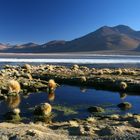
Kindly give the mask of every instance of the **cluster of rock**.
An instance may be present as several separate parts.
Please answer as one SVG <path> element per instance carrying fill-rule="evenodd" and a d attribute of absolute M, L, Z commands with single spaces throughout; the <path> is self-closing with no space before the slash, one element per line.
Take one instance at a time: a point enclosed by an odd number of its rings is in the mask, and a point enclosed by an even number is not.
<path fill-rule="evenodd" d="M 106 68 L 100 69 L 94 68 L 90 68 L 83 66 L 74 65 L 71 67 L 52 65 L 39 65 L 35 66 L 27 64 L 26 64 L 22 66 L 17 66 L 5 65 L 0 71 L 0 79 L 1 77 L 0 86 L 0 98 L 5 100 L 10 101 L 9 103 L 12 109 L 18 107 L 19 102 L 18 98 L 19 99 L 18 93 L 22 93 L 26 96 L 30 92 L 46 91 L 49 93 L 47 97 L 51 100 L 54 100 L 55 96 L 54 91 L 57 86 L 59 85 L 54 82 L 57 81 L 58 83 L 75 84 L 73 85 L 88 86 L 93 87 L 99 89 L 103 89 L 120 91 L 120 93 L 124 93 L 127 91 L 139 92 L 140 90 L 140 82 L 138 78 L 140 74 L 140 69 L 136 69 L 132 68 L 127 69 L 121 68 L 123 69 L 110 69 Z M 131 104 L 129 103 L 122 103 L 117 106 L 121 108 L 122 109 L 127 109 L 131 108 Z M 104 110 L 99 107 L 93 107 L 88 109 L 91 113 L 93 110 L 97 110 L 94 112 L 101 112 Z M 38 107 L 36 107 L 36 110 L 40 112 L 43 109 L 46 104 L 42 104 Z M 124 94 L 120 94 L 123 96 L 122 99 Z M 13 113 L 13 109 L 12 111 L 11 114 Z M 41 114 L 45 114 L 45 112 L 43 113 Z M 12 102 L 15 101 L 17 102 Z M 42 115 L 45 116 L 47 115 Z"/>
<path fill-rule="evenodd" d="M 56 82 L 61 83 L 69 84 L 73 85 L 88 86 L 93 87 L 99 89 L 103 89 L 116 91 L 125 92 L 139 92 L 140 90 L 140 81 L 139 77 L 140 73 L 140 69 L 136 68 L 130 68 L 126 69 L 124 68 L 120 69 L 116 69 L 100 68 L 102 69 L 96 68 L 90 68 L 83 66 L 74 65 L 71 67 L 60 66 L 54 65 L 41 65 L 37 67 L 35 66 L 34 65 L 34 69 L 32 72 L 32 76 L 35 78 L 39 78 L 43 80 L 48 79 L 55 79 Z"/>
<path fill-rule="evenodd" d="M 140 130 L 139 131 L 140 125 L 140 115 L 135 115 L 128 113 L 129 114 L 122 115 L 118 115 L 116 114 L 108 116 L 89 117 L 85 120 L 77 120 L 69 121 L 69 123 L 62 124 L 57 126 L 57 127 L 62 129 L 63 128 L 68 130 L 70 135 L 88 136 L 93 139 L 99 139 L 97 138 L 104 139 L 138 139 L 140 136 L 139 134 Z M 85 137 L 86 140 L 89 137 Z"/>
<path fill-rule="evenodd" d="M 20 93 L 26 96 L 29 92 L 44 91 L 48 92 L 48 97 L 50 101 L 54 100 L 55 96 L 54 92 L 56 87 L 59 85 L 55 82 L 61 83 L 74 84 L 74 85 L 87 86 L 93 87 L 99 89 L 103 89 L 120 91 L 122 99 L 124 97 L 126 91 L 140 92 L 140 81 L 139 77 L 140 73 L 140 69 L 100 69 L 90 68 L 83 66 L 74 65 L 71 67 L 60 66 L 54 65 L 44 65 L 32 66 L 28 64 L 23 65 L 25 66 L 12 66 L 8 65 L 4 66 L 4 68 L 0 70 L 0 98 L 6 100 L 7 104 L 11 110 L 3 116 L 8 120 L 19 121 L 21 120 L 20 113 L 20 109 L 18 108 L 20 101 Z M 50 129 L 56 129 L 60 128 L 67 134 L 63 137 L 72 139 L 75 136 L 84 136 L 86 140 L 86 138 L 114 138 L 126 138 L 130 137 L 135 138 L 139 137 L 138 135 L 140 124 L 140 116 L 138 115 L 128 114 L 123 116 L 119 115 L 103 116 L 97 115 L 93 117 L 94 113 L 102 113 L 106 110 L 98 106 L 93 106 L 88 108 L 88 110 L 91 114 L 92 117 L 89 117 L 85 120 L 71 120 L 68 122 L 64 122 L 60 123 L 56 122 L 52 124 L 51 123 L 47 125 Z M 34 107 L 33 113 L 36 118 L 34 119 L 48 123 L 51 122 L 52 113 L 51 115 L 52 107 L 49 103 L 43 103 Z M 133 106 L 127 102 L 123 102 L 117 105 L 121 109 L 129 109 Z M 38 134 L 35 134 L 39 131 L 26 130 L 27 134 L 31 136 L 31 139 Z M 45 138 L 43 135 L 40 139 Z M 131 132 L 130 134 L 127 132 Z"/>
<path fill-rule="evenodd" d="M 0 75 L 5 78 L 10 76 L 16 79 L 20 82 L 23 89 L 32 90 L 30 91 L 38 90 L 42 90 L 46 84 L 46 80 L 50 79 L 54 79 L 56 81 L 60 83 L 64 83 L 77 85 L 81 85 L 90 86 L 95 88 L 99 88 L 103 89 L 121 91 L 128 91 L 139 92 L 140 90 L 140 81 L 138 77 L 139 77 L 140 73 L 140 69 L 136 68 L 126 68 L 128 69 L 122 68 L 114 69 L 104 68 L 98 69 L 100 68 L 90 68 L 83 66 L 74 65 L 71 67 L 52 65 L 45 65 L 32 66 L 28 64 L 23 65 L 25 66 L 13 66 L 7 65 L 0 71 Z"/>
<path fill-rule="evenodd" d="M 48 80 L 44 80 L 36 79 L 32 77 L 32 71 L 33 67 L 31 65 L 27 64 L 24 64 L 26 65 L 20 67 L 18 66 L 12 66 L 6 65 L 0 72 L 0 99 L 5 101 L 10 109 L 10 111 L 5 114 L 4 117 L 6 120 L 19 121 L 21 120 L 20 113 L 20 109 L 18 108 L 20 101 L 20 94 L 23 94 L 23 96 L 26 96 L 30 93 L 28 92 L 44 91 L 48 92 L 49 98 L 51 100 L 53 100 L 54 96 L 54 94 L 53 94 L 58 84 L 56 84 L 54 80 L 50 79 L 48 82 Z M 51 112 L 51 105 L 47 103 L 45 103 L 35 107 L 35 109 L 34 114 L 39 116 L 48 117 Z"/>

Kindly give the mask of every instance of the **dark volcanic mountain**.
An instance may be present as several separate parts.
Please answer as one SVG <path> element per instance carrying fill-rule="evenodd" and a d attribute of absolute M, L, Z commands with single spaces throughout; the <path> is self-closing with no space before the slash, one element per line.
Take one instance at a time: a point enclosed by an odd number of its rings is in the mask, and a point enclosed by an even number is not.
<path fill-rule="evenodd" d="M 94 51 L 113 50 L 135 50 L 138 46 L 140 43 L 140 31 L 136 31 L 127 26 L 123 25 L 117 25 L 119 26 L 111 27 L 105 26 L 100 28 L 94 32 L 88 34 L 82 37 L 69 41 L 60 40 L 60 41 L 55 40 L 42 45 L 38 45 L 33 43 L 24 44 L 19 46 L 15 46 L 12 48 L 5 49 L 5 52 L 40 52 L 44 53 L 51 52 L 83 52 Z"/>

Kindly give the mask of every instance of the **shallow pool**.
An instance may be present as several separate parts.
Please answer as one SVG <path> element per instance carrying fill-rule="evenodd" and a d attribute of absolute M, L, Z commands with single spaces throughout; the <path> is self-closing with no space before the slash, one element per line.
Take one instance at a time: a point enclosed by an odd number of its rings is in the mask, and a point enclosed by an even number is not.
<path fill-rule="evenodd" d="M 0 105 L 0 118 L 2 122 L 4 118 L 3 115 L 7 112 L 12 108 L 17 107 L 19 107 L 21 111 L 21 117 L 26 121 L 33 121 L 33 110 L 36 105 L 47 102 L 51 104 L 53 109 L 52 111 L 55 117 L 54 116 L 53 120 L 61 121 L 78 118 L 84 118 L 91 115 L 87 110 L 88 107 L 93 106 L 99 106 L 104 108 L 105 109 L 105 113 L 103 114 L 124 114 L 128 112 L 135 113 L 140 113 L 140 96 L 138 95 L 134 95 L 133 93 L 129 94 L 123 93 L 113 92 L 100 90 L 90 89 L 86 89 L 86 87 L 79 87 L 64 85 L 62 85 L 56 89 L 55 93 L 48 94 L 46 90 L 46 92 L 36 93 L 31 93 L 27 95 L 22 95 L 15 97 L 10 97 L 6 100 L 8 101 L 1 100 Z M 128 110 L 120 110 L 116 105 L 124 101 L 126 101 L 131 103 L 132 104 L 132 108 Z"/>

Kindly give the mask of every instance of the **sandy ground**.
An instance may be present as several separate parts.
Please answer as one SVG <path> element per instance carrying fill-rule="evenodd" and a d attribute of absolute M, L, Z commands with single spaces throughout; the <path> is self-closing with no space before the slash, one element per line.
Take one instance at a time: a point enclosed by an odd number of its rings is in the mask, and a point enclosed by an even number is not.
<path fill-rule="evenodd" d="M 59 140 L 66 139 L 67 137 L 67 136 L 63 134 L 59 131 L 53 131 L 44 125 L 43 127 L 43 125 L 33 124 L 34 123 L 26 124 L 20 124 L 4 123 L 0 123 L 0 139 L 3 140 L 34 140 L 32 139 L 37 140 L 57 140 L 55 139 Z"/>
<path fill-rule="evenodd" d="M 140 124 L 140 116 L 134 116 L 129 114 L 125 117 L 121 118 L 115 115 L 114 115 L 110 118 L 104 118 L 100 117 L 96 118 L 93 117 L 86 120 L 72 120 L 68 122 L 57 122 L 50 124 L 45 124 L 41 122 L 39 122 L 36 124 L 32 123 L 32 122 L 28 124 L 18 123 L 20 124 L 6 123 L 7 122 L 0 123 L 0 140 L 52 140 L 102 140 L 133 140 L 137 139 L 136 140 L 140 139 L 140 128 L 139 130 Z"/>

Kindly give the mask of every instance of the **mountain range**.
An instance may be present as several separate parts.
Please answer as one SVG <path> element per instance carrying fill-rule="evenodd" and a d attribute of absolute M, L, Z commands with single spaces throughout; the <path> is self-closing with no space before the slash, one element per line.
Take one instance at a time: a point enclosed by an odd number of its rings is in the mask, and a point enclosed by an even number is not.
<path fill-rule="evenodd" d="M 113 50 L 116 51 L 124 50 L 131 51 L 140 51 L 140 31 L 136 31 L 129 27 L 125 25 L 119 25 L 117 26 L 112 27 L 106 26 L 104 26 L 98 29 L 97 30 L 86 35 L 75 39 L 70 41 L 60 40 L 56 40 L 48 42 L 49 43 L 41 44 L 29 43 L 20 45 L 16 45 L 4 44 L 0 43 L 0 52 L 4 52 L 21 53 L 47 53 L 66 52 L 82 52 L 101 51 Z"/>

